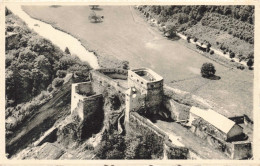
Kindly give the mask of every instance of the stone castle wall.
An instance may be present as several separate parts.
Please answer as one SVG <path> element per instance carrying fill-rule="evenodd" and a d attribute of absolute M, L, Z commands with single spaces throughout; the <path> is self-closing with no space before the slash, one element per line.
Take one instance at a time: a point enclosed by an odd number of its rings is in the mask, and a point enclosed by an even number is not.
<path fill-rule="evenodd" d="M 116 93 L 120 94 L 121 97 L 124 97 L 124 94 L 127 89 L 127 88 L 124 87 L 119 83 L 115 81 L 110 77 L 98 71 L 94 71 L 92 72 L 91 73 L 91 80 L 93 87 L 93 88 L 95 92 L 103 94 L 104 91 L 106 91 L 114 93 L 116 92 Z M 119 70 L 122 74 L 123 76 L 127 74 L 125 71 L 126 70 L 121 69 L 123 70 Z"/>
<path fill-rule="evenodd" d="M 90 82 L 84 82 L 80 83 L 72 84 L 71 104 L 71 114 L 73 114 L 79 116 L 81 120 L 84 120 L 87 115 L 88 114 L 93 113 L 93 112 L 102 110 L 102 102 L 103 98 L 101 94 L 97 94 L 95 93 L 93 88 L 92 87 L 92 83 Z"/>
<path fill-rule="evenodd" d="M 162 130 L 155 125 L 148 119 L 143 117 L 136 112 L 140 109 L 145 108 L 151 112 L 157 113 L 161 104 L 165 105 L 167 109 L 171 111 L 173 119 L 179 121 L 188 120 L 190 115 L 189 112 L 189 107 L 183 104 L 180 104 L 169 98 L 165 101 L 162 99 L 164 98 L 163 79 L 149 81 L 135 73 L 134 71 L 121 69 L 99 69 L 90 72 L 91 82 L 80 83 L 72 86 L 72 108 L 73 106 L 72 113 L 74 109 L 81 119 L 85 119 L 93 114 L 97 114 L 102 109 L 104 92 L 109 93 L 118 93 L 121 101 L 125 101 L 126 106 L 125 113 L 125 126 L 126 130 L 137 131 L 144 130 L 155 134 L 159 144 L 166 151 L 160 155 L 167 155 L 167 158 L 173 159 L 184 159 L 188 158 L 189 150 L 184 147 L 180 147 L 169 141 L 169 136 Z M 210 135 L 212 127 L 203 123 L 199 122 L 199 126 L 193 126 L 193 132 L 200 137 L 206 140 L 214 147 L 222 151 L 230 157 L 238 159 L 251 154 L 251 145 L 245 143 L 233 144 L 222 141 L 221 139 L 226 140 L 222 133 L 217 133 L 220 139 Z M 121 85 L 120 81 L 116 81 L 117 79 L 126 80 L 128 84 L 128 87 Z M 205 129 L 210 133 L 205 134 Z M 94 124 L 94 121 L 89 122 Z"/>
<path fill-rule="evenodd" d="M 83 105 L 83 109 L 84 119 L 88 117 L 92 114 L 94 114 L 98 112 L 101 114 L 103 114 L 103 98 L 102 94 L 97 94 L 99 95 L 93 95 L 84 99 Z"/>
<path fill-rule="evenodd" d="M 168 135 L 162 130 L 159 128 L 148 119 L 140 115 L 136 112 L 130 112 L 130 118 L 129 123 L 130 130 L 135 131 L 145 130 L 150 133 L 152 133 L 157 136 L 158 142 L 161 147 L 166 153 L 167 158 L 170 159 L 187 159 L 189 155 L 189 151 L 188 148 L 177 146 L 173 143 L 168 140 L 170 140 Z M 165 154 L 161 153 L 161 158 L 163 158 Z"/>
<path fill-rule="evenodd" d="M 163 101 L 163 103 L 166 109 L 170 111 L 171 113 L 171 118 L 175 121 L 187 121 L 189 119 L 190 109 L 191 107 L 188 106 L 177 102 L 172 99 L 167 99 L 166 97 Z"/>

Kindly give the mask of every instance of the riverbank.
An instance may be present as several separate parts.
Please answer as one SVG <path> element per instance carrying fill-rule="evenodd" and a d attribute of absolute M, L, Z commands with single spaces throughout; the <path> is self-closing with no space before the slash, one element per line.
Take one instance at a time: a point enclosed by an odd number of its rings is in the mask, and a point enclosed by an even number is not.
<path fill-rule="evenodd" d="M 66 46 L 70 50 L 71 54 L 74 54 L 78 56 L 80 60 L 84 61 L 82 62 L 87 62 L 91 67 L 95 69 L 99 68 L 99 65 L 96 57 L 93 52 L 91 52 L 87 51 L 83 45 L 81 44 L 79 40 L 73 37 L 67 33 L 62 32 L 64 31 L 54 29 L 52 26 L 42 21 L 37 20 L 32 18 L 28 15 L 22 10 L 21 6 L 15 5 L 8 5 L 7 8 L 11 10 L 14 14 L 20 17 L 27 25 L 30 28 L 36 32 L 41 36 L 49 40 L 54 44 L 58 46 L 60 49 L 65 50 Z"/>

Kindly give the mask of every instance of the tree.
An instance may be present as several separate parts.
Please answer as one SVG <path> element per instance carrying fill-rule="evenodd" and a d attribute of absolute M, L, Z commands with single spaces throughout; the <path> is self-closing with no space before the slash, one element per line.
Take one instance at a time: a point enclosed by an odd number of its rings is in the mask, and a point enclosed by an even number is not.
<path fill-rule="evenodd" d="M 187 42 L 190 43 L 190 41 L 191 37 L 189 35 L 187 38 Z"/>
<path fill-rule="evenodd" d="M 65 53 L 67 54 L 71 54 L 67 46 L 65 49 Z"/>
<path fill-rule="evenodd" d="M 230 52 L 229 56 L 231 59 L 235 57 L 235 53 L 234 52 Z"/>
<path fill-rule="evenodd" d="M 204 63 L 201 68 L 201 73 L 202 77 L 208 78 L 214 76 L 216 71 L 214 65 L 211 63 Z"/>
<path fill-rule="evenodd" d="M 252 59 L 249 59 L 247 63 L 247 66 L 250 68 L 248 69 L 252 69 L 252 67 L 254 63 Z"/>
<path fill-rule="evenodd" d="M 122 67 L 123 69 L 128 70 L 129 68 L 129 62 L 127 61 L 123 61 L 122 63 Z"/>
<path fill-rule="evenodd" d="M 166 26 L 165 34 L 166 36 L 171 38 L 176 36 L 176 26 L 172 24 L 170 24 Z"/>
<path fill-rule="evenodd" d="M 61 70 L 67 70 L 67 69 L 75 64 L 76 64 L 76 58 L 72 56 L 68 55 L 65 55 L 61 58 L 60 59 L 58 63 L 57 61 L 57 68 Z"/>
<path fill-rule="evenodd" d="M 58 70 L 56 73 L 56 75 L 60 78 L 64 78 L 66 76 L 67 72 L 64 70 Z"/>
<path fill-rule="evenodd" d="M 55 78 L 52 83 L 54 87 L 61 87 L 59 86 L 63 85 L 64 81 L 62 78 Z"/>
<path fill-rule="evenodd" d="M 89 16 L 88 18 L 90 21 L 94 21 L 96 23 L 101 21 L 103 17 L 104 16 L 100 16 L 98 15 L 93 11 L 92 11 Z"/>

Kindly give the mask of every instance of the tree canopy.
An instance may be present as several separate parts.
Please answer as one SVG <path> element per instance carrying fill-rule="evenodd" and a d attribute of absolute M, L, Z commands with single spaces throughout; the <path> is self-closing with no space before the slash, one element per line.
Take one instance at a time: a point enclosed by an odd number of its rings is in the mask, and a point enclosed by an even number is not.
<path fill-rule="evenodd" d="M 204 63 L 201 68 L 201 73 L 202 77 L 209 78 L 215 75 L 216 70 L 215 69 L 214 65 L 211 63 Z"/>

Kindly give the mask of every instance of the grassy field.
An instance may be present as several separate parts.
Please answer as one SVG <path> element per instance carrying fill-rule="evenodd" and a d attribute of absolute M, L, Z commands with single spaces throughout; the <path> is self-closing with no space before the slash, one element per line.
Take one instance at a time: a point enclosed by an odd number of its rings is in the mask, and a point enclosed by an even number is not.
<path fill-rule="evenodd" d="M 104 16 L 104 21 L 100 23 L 93 23 L 89 22 L 88 17 L 91 12 L 89 6 L 62 6 L 58 7 L 42 6 L 24 6 L 23 8 L 27 13 L 33 17 L 52 24 L 53 26 L 63 30 L 78 38 L 84 46 L 91 49 L 106 53 L 105 55 L 129 61 L 131 67 L 147 67 L 152 69 L 164 77 L 165 83 L 183 90 L 189 91 L 201 97 L 209 100 L 213 102 L 218 106 L 230 111 L 233 115 L 246 114 L 252 118 L 253 98 L 253 71 L 242 71 L 235 69 L 231 69 L 214 62 L 206 58 L 184 46 L 181 41 L 171 41 L 163 37 L 157 30 L 146 23 L 132 7 L 126 6 L 100 6 L 100 10 L 96 10 L 96 14 Z M 200 76 L 200 68 L 204 62 L 210 62 L 214 64 L 217 71 L 216 75 L 222 78 L 219 80 L 211 80 L 205 79 Z"/>

